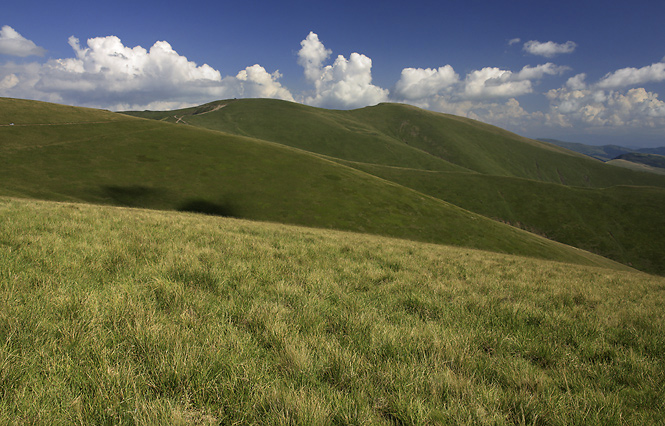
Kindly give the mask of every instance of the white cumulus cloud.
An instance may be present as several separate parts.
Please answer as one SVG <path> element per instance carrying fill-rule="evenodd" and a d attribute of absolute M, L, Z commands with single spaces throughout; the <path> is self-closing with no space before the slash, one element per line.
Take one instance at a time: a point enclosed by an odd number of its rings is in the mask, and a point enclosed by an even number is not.
<path fill-rule="evenodd" d="M 462 80 L 450 65 L 436 69 L 408 68 L 403 69 L 400 79 L 395 86 L 391 94 L 393 98 L 408 102 L 427 108 L 432 104 L 441 104 L 441 97 L 446 97 L 446 105 L 467 100 L 472 100 L 477 102 L 501 98 L 512 98 L 533 92 L 533 84 L 547 75 L 558 75 L 570 69 L 550 63 L 534 66 L 526 66 L 517 72 L 493 67 L 487 67 L 469 72 Z"/>
<path fill-rule="evenodd" d="M 522 80 L 513 78 L 513 73 L 508 70 L 504 70 L 494 67 L 487 67 L 471 72 L 466 77 L 465 82 L 464 95 L 469 98 L 484 98 L 513 97 L 531 93 L 532 89 L 532 84 L 530 80 Z"/>
<path fill-rule="evenodd" d="M 236 84 L 239 92 L 239 97 L 273 98 L 293 101 L 293 95 L 277 81 L 282 75 L 277 71 L 270 74 L 261 66 L 256 64 L 238 72 L 236 77 L 238 84 Z"/>
<path fill-rule="evenodd" d="M 543 42 L 532 40 L 527 42 L 523 46 L 523 50 L 531 54 L 548 57 L 552 57 L 558 54 L 571 53 L 576 49 L 577 45 L 574 41 L 567 41 L 566 43 L 560 44 L 551 41 Z"/>
<path fill-rule="evenodd" d="M 326 49 L 316 33 L 310 32 L 306 38 L 301 43 L 301 49 L 298 53 L 298 64 L 304 68 L 305 77 L 311 82 L 315 82 L 319 80 L 323 72 L 323 64 L 328 57 L 332 54 L 332 50 Z"/>
<path fill-rule="evenodd" d="M 569 68 L 557 66 L 551 63 L 547 63 L 535 67 L 525 66 L 519 72 L 515 73 L 509 70 L 504 70 L 494 67 L 487 67 L 470 73 L 466 76 L 464 94 L 470 98 L 503 98 L 515 97 L 533 92 L 533 81 L 542 79 L 546 75 L 553 75 L 560 74 Z"/>
<path fill-rule="evenodd" d="M 643 129 L 665 130 L 665 102 L 659 99 L 659 95 L 642 87 L 636 87 L 625 90 L 625 88 L 641 84 L 665 81 L 665 63 L 656 63 L 640 68 L 624 68 L 607 74 L 595 83 L 586 83 L 586 73 L 578 74 L 568 79 L 564 87 L 547 91 L 546 96 L 550 102 L 550 107 L 546 115 L 546 122 L 552 126 L 609 129 L 621 132 L 627 129 Z"/>
<path fill-rule="evenodd" d="M 32 41 L 25 38 L 10 26 L 6 25 L 0 29 L 0 54 L 22 57 L 33 56 L 43 56 L 46 51 L 44 48 L 38 46 Z"/>
<path fill-rule="evenodd" d="M 298 62 L 304 69 L 305 77 L 314 84 L 315 92 L 313 96 L 308 96 L 304 101 L 311 105 L 330 108 L 354 108 L 377 104 L 388 99 L 389 91 L 372 84 L 372 77 L 371 73 L 372 63 L 370 58 L 362 54 L 353 52 L 348 59 L 342 55 L 338 55 L 333 64 L 322 66 L 332 52 L 324 47 L 317 34 L 311 32 L 301 43 L 302 48 L 298 53 Z"/>
<path fill-rule="evenodd" d="M 426 109 L 468 117 L 500 126 L 510 126 L 515 129 L 525 130 L 528 123 L 543 122 L 544 118 L 541 112 L 530 113 L 524 109 L 516 98 L 534 92 L 534 87 L 544 76 L 561 74 L 569 70 L 569 67 L 558 66 L 550 62 L 535 66 L 525 66 L 519 72 L 493 67 L 487 67 L 469 72 L 462 80 L 450 65 L 438 68 L 404 68 L 401 77 L 391 92 L 391 100 L 408 103 Z"/>
<path fill-rule="evenodd" d="M 526 66 L 521 69 L 516 76 L 516 79 L 521 80 L 537 80 L 541 79 L 546 75 L 559 75 L 571 69 L 566 66 L 559 66 L 548 62 L 548 63 L 539 65 L 534 67 Z"/>
<path fill-rule="evenodd" d="M 83 48 L 76 37 L 70 37 L 69 43 L 75 53 L 74 57 L 50 60 L 43 64 L 6 64 L 0 67 L 0 94 L 86 106 L 114 109 L 140 109 L 162 107 L 178 108 L 224 98 L 249 96 L 270 97 L 293 100 L 292 96 L 277 80 L 282 76 L 276 71 L 271 74 L 258 64 L 242 70 L 235 76 L 222 77 L 221 73 L 206 64 L 198 65 L 176 52 L 167 41 L 158 41 L 148 50 L 140 46 L 126 47 L 117 36 L 90 38 Z"/>
<path fill-rule="evenodd" d="M 569 88 L 561 88 L 549 91 L 546 95 L 550 101 L 551 107 L 547 115 L 548 123 L 556 126 L 571 127 L 582 124 L 583 125 L 598 127 L 665 127 L 665 103 L 658 98 L 658 94 L 648 91 L 643 88 L 634 88 L 625 92 L 613 91 L 606 91 L 596 88 L 573 90 Z"/>
<path fill-rule="evenodd" d="M 579 90 L 586 89 L 587 85 L 585 81 L 586 77 L 586 73 L 580 73 L 568 79 L 566 83 L 566 87 L 573 90 Z"/>
<path fill-rule="evenodd" d="M 640 68 L 636 68 L 630 67 L 617 70 L 604 76 L 598 83 L 598 87 L 605 88 L 615 88 L 631 86 L 648 83 L 665 81 L 665 63 L 661 62 Z"/>
<path fill-rule="evenodd" d="M 429 97 L 440 94 L 448 89 L 450 89 L 459 82 L 459 76 L 449 64 L 438 69 L 406 68 L 402 70 L 400 80 L 396 83 L 393 95 L 401 99 L 410 100 L 415 100 Z"/>
<path fill-rule="evenodd" d="M 555 75 L 560 74 L 568 70 L 568 67 L 558 66 L 551 63 L 547 63 L 533 67 L 526 66 L 516 73 L 509 70 L 504 70 L 494 67 L 487 67 L 480 70 L 473 71 L 466 76 L 465 82 L 464 95 L 469 98 L 474 99 L 509 98 L 531 93 L 533 92 L 533 82 L 541 79 L 546 75 Z"/>
<path fill-rule="evenodd" d="M 10 74 L 1 79 L 0 82 L 0 91 L 10 89 L 18 85 L 19 81 L 18 77 L 14 74 Z"/>

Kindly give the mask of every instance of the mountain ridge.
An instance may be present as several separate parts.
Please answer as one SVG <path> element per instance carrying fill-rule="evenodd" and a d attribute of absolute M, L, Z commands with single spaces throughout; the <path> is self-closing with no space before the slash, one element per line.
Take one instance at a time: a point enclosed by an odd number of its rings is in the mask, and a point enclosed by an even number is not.
<path fill-rule="evenodd" d="M 541 141 L 531 140 L 488 124 L 465 118 L 424 110 L 408 105 L 388 103 L 347 111 L 321 109 L 285 101 L 262 99 L 243 99 L 232 101 L 217 101 L 200 107 L 164 112 L 124 112 L 134 116 L 170 121 L 188 114 L 188 124 L 199 127 L 268 140 L 349 161 L 368 162 L 385 165 L 447 171 L 464 169 L 490 175 L 519 177 L 586 187 L 605 187 L 617 184 L 627 184 L 665 186 L 665 179 L 628 171 L 618 171 L 595 162 L 582 155 Z M 211 108 L 222 103 L 226 104 L 224 108 L 205 115 L 193 115 L 200 108 Z"/>
<path fill-rule="evenodd" d="M 568 142 L 555 139 L 539 138 L 538 140 L 550 143 L 600 160 L 606 162 L 625 154 L 634 153 L 650 154 L 665 155 L 665 147 L 645 148 L 632 148 L 616 145 L 589 145 L 580 143 Z"/>

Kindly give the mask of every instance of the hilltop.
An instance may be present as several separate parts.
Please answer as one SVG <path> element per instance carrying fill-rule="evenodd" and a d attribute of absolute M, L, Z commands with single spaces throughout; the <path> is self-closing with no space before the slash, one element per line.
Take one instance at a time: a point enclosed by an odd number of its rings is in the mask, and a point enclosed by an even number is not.
<path fill-rule="evenodd" d="M 401 104 L 385 104 L 348 111 L 327 110 L 284 101 L 265 99 L 241 99 L 215 102 L 194 108 L 161 112 L 127 112 L 127 114 L 165 121 L 185 123 L 193 126 L 275 142 L 342 160 L 422 170 L 472 172 L 496 176 L 516 177 L 582 187 L 607 187 L 620 184 L 657 186 L 665 187 L 665 178 L 606 166 L 583 155 L 543 142 L 525 138 L 496 127 L 473 120 L 424 110 Z"/>

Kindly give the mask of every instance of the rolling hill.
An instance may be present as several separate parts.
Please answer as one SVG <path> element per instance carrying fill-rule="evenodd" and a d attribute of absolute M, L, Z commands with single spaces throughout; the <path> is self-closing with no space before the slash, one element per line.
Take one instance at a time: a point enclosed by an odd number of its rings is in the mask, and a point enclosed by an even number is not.
<path fill-rule="evenodd" d="M 16 125 L 1 127 L 0 164 L 0 193 L 4 195 L 52 200 L 73 201 L 158 209 L 191 211 L 258 220 L 364 232 L 410 239 L 589 264 L 610 264 L 603 259 L 491 220 L 446 202 L 302 150 L 268 141 L 182 125 L 136 118 L 109 112 L 79 109 L 75 117 L 66 113 L 71 107 L 2 98 L 0 102 L 0 122 L 12 122 Z M 39 113 L 30 116 L 33 109 Z"/>
<path fill-rule="evenodd" d="M 465 171 L 500 176 L 518 177 L 567 185 L 591 187 L 605 187 L 622 184 L 660 186 L 665 188 L 665 178 L 608 167 L 583 155 L 543 142 L 527 139 L 496 127 L 472 120 L 445 114 L 436 113 L 401 104 L 385 104 L 349 111 L 326 110 L 284 101 L 265 99 L 242 99 L 216 102 L 199 107 L 166 112 L 126 112 L 131 115 L 159 120 L 184 123 L 195 126 L 279 143 L 338 159 L 422 170 Z"/>
<path fill-rule="evenodd" d="M 623 160 L 646 165 L 652 167 L 658 168 L 665 169 L 665 156 L 656 154 L 636 153 L 628 153 L 617 156 L 615 159 Z"/>
<path fill-rule="evenodd" d="M 651 272 L 665 273 L 665 262 L 661 259 L 665 248 L 665 236 L 660 230 L 665 229 L 665 177 L 616 167 L 544 142 L 529 140 L 495 127 L 464 118 L 434 113 L 403 105 L 384 104 L 352 111 L 330 111 L 287 102 L 270 100 L 228 100 L 177 111 L 163 112 L 131 112 L 127 114 L 258 138 L 305 150 L 480 214 Z"/>

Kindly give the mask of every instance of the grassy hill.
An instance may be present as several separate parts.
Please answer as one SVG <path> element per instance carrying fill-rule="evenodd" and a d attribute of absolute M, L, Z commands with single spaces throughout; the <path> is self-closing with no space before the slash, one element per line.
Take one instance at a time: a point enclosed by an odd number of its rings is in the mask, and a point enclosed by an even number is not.
<path fill-rule="evenodd" d="M 624 160 L 649 166 L 658 168 L 665 169 L 665 156 L 656 154 L 636 153 L 625 153 L 615 158 L 617 159 Z"/>
<path fill-rule="evenodd" d="M 607 164 L 610 164 L 614 166 L 621 167 L 637 171 L 641 171 L 658 174 L 665 175 L 665 169 L 653 167 L 648 165 L 636 162 L 620 159 L 607 160 Z"/>
<path fill-rule="evenodd" d="M 369 157 L 378 164 L 436 170 L 468 170 L 406 144 L 373 128 L 372 124 L 356 118 L 348 111 L 340 111 L 315 108 L 296 103 L 265 99 L 244 99 L 215 102 L 198 107 L 174 111 L 156 112 L 126 112 L 125 114 L 171 122 L 177 122 L 214 130 L 271 141 L 336 158 L 354 161 L 366 161 Z"/>
<path fill-rule="evenodd" d="M 487 218 L 494 217 L 542 233 L 583 236 L 595 249 L 613 251 L 607 237 L 620 242 L 622 262 L 639 256 L 644 270 L 663 266 L 654 253 L 662 253 L 662 188 L 659 177 L 615 168 L 475 122 L 443 116 L 427 129 L 424 111 L 392 105 L 347 112 L 314 109 L 277 101 L 217 103 L 195 109 L 188 115 L 147 113 L 157 120 L 29 101 L 0 99 L 0 121 L 15 124 L 0 126 L 0 424 L 537 424 L 560 425 L 657 424 L 665 422 L 665 338 L 665 280 Z M 231 118 L 239 127 L 232 132 L 183 125 L 205 117 L 215 123 L 222 112 L 253 103 L 280 115 L 271 128 L 256 125 L 260 110 L 249 108 Z M 494 149 L 473 160 L 462 142 L 465 137 L 477 148 Z M 288 143 L 270 134 L 286 138 L 298 125 L 311 126 Z M 591 172 L 579 187 L 560 184 Z M 320 137 L 338 132 L 327 146 Z M 437 145 L 449 127 L 449 143 Z M 565 168 L 566 158 L 583 171 Z M 630 221 L 654 225 L 630 228 Z M 613 186 L 631 180 L 640 186 Z M 400 129 L 402 112 L 408 124 Z"/>
<path fill-rule="evenodd" d="M 517 226 L 539 235 L 596 253 L 643 270 L 665 274 L 665 263 L 662 255 L 665 251 L 665 237 L 662 232 L 665 228 L 665 190 L 656 187 L 618 186 L 599 189 L 574 187 L 510 177 L 500 177 L 465 173 L 422 171 L 356 163 L 354 167 L 491 218 Z"/>
<path fill-rule="evenodd" d="M 0 121 L 10 119 L 16 125 L 0 127 L 0 195 L 198 212 L 249 219 L 364 232 L 375 234 L 588 264 L 606 264 L 605 259 L 565 246 L 491 220 L 440 200 L 298 149 L 262 140 L 95 110 L 79 110 L 76 120 L 68 117 L 62 106 L 28 101 L 0 100 Z M 37 104 L 38 116 L 31 117 L 28 112 Z"/>
<path fill-rule="evenodd" d="M 665 228 L 665 177 L 612 166 L 548 143 L 529 140 L 495 127 L 459 117 L 434 113 L 403 105 L 385 104 L 353 111 L 330 111 L 287 102 L 270 100 L 234 100 L 216 102 L 199 107 L 169 112 L 133 112 L 129 114 L 259 138 L 321 154 L 327 158 L 491 218 L 512 224 L 559 241 L 656 273 L 665 273 L 665 262 L 661 259 L 665 248 L 665 236 L 660 230 Z M 630 185 L 634 191 L 614 187 Z"/>
<path fill-rule="evenodd" d="M 585 156 L 547 143 L 524 138 L 499 128 L 476 121 L 445 114 L 436 113 L 401 104 L 385 104 L 349 111 L 324 110 L 284 101 L 264 99 L 245 99 L 241 100 L 220 101 L 194 108 L 164 112 L 130 112 L 126 114 L 168 121 L 179 121 L 195 126 L 271 141 L 344 160 L 425 170 L 452 171 L 466 171 L 499 176 L 517 177 L 576 186 L 605 187 L 621 184 L 658 186 L 665 187 L 665 178 L 604 165 Z"/>
<path fill-rule="evenodd" d="M 575 265 L 373 236 L 182 213 L 0 198 L 0 424 L 441 424 L 474 425 L 515 424 L 580 425 L 659 424 L 665 422 L 665 312 L 665 279 L 637 272 Z"/>

